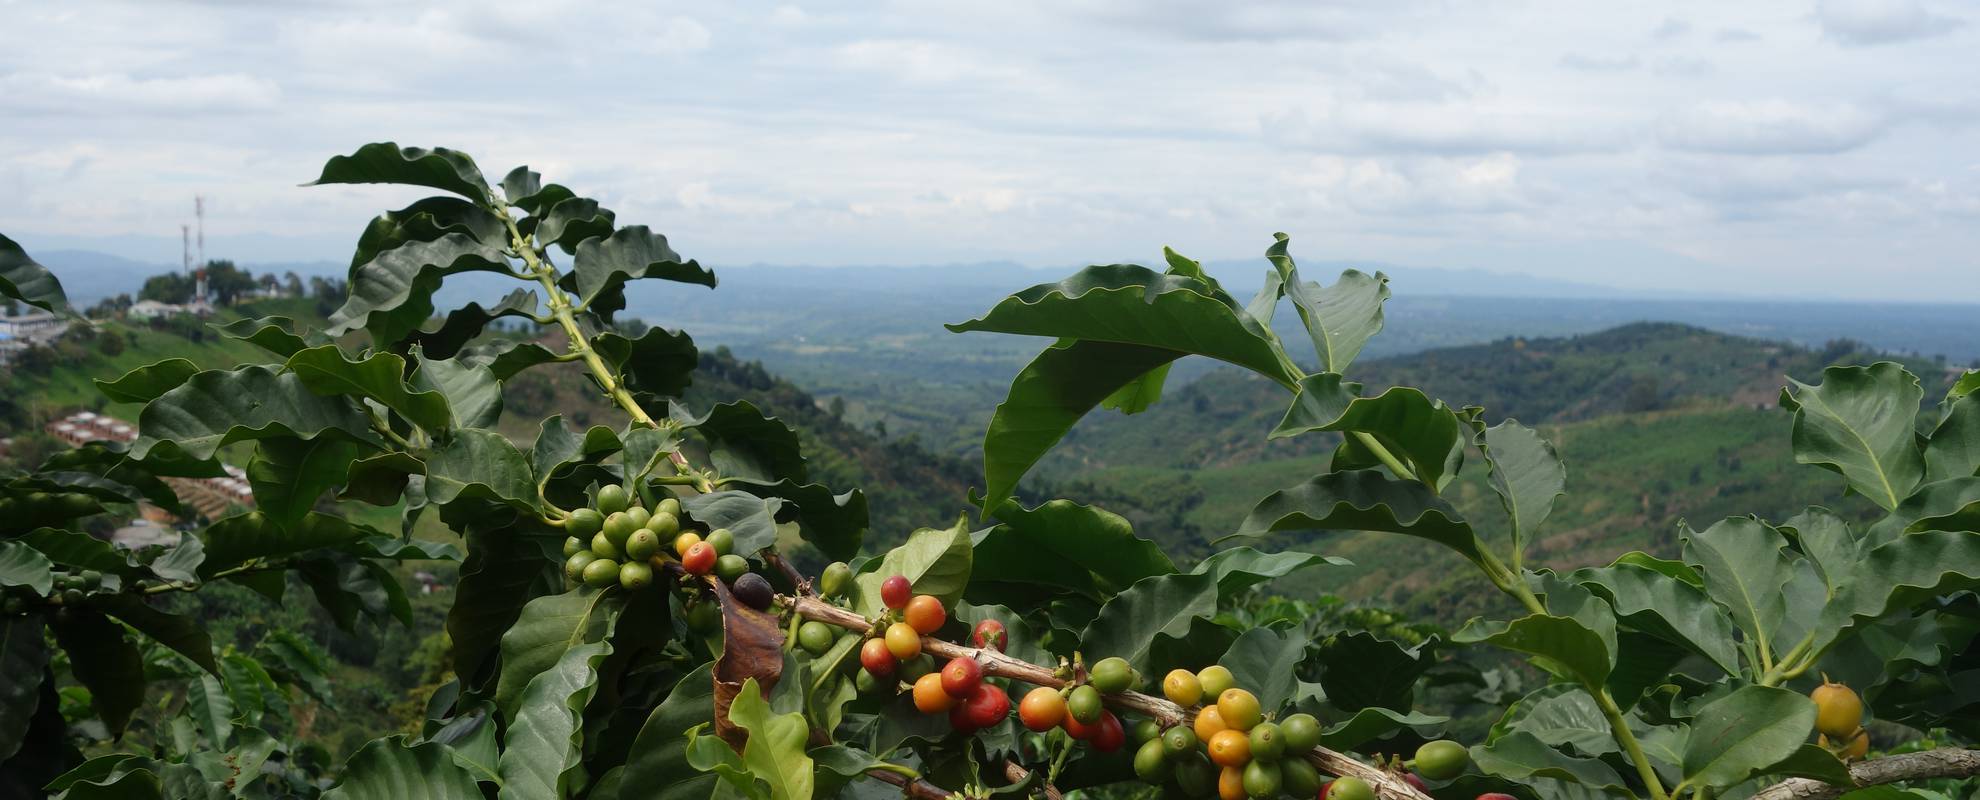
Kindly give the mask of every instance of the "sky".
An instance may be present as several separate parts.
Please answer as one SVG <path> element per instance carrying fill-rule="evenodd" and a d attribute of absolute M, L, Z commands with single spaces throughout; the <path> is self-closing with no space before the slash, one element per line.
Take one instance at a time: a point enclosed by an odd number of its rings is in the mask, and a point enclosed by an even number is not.
<path fill-rule="evenodd" d="M 1205 261 L 1259 257 L 1276 230 L 1291 233 L 1295 256 L 1495 270 L 1641 291 L 1980 303 L 1980 5 L 1930 0 L 1656 3 L 1516 2 L 1183 2 L 1179 0 L 1004 0 L 994 3 L 403 2 L 379 0 L 140 2 L 0 0 L 0 231 L 35 248 L 80 248 L 172 263 L 196 193 L 208 197 L 208 254 L 260 261 L 342 261 L 369 217 L 417 198 L 417 189 L 304 186 L 327 158 L 372 141 L 465 149 L 493 178 L 522 163 L 670 236 L 679 251 L 710 264 L 1158 263 L 1164 244 Z"/>

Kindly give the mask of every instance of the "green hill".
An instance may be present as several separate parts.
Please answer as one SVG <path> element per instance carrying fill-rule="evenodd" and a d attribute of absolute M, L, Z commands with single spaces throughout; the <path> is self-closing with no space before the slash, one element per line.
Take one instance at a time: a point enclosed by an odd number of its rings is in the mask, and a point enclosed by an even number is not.
<path fill-rule="evenodd" d="M 1819 350 L 1736 337 L 1682 325 L 1643 323 L 1578 337 L 1507 340 L 1369 361 L 1351 370 L 1372 394 L 1392 385 L 1413 385 L 1455 404 L 1483 404 L 1488 422 L 1512 417 L 1538 427 L 1558 445 L 1569 472 L 1568 493 L 1533 544 L 1531 565 L 1568 569 L 1601 561 L 1631 549 L 1674 556 L 1679 520 L 1707 524 L 1726 515 L 1752 513 L 1778 520 L 1814 503 L 1866 519 L 1872 508 L 1857 497 L 1842 497 L 1841 484 L 1831 473 L 1794 463 L 1789 445 L 1791 416 L 1776 407 L 1785 376 L 1813 381 L 1829 363 L 1865 363 L 1877 357 L 1846 341 Z M 1225 368 L 1176 390 L 1140 415 L 1096 414 L 1083 421 L 1038 471 L 1040 479 L 1094 492 L 1142 512 L 1141 533 L 1197 547 L 1234 528 L 1258 498 L 1304 479 L 1337 442 L 1323 437 L 1267 441 L 1288 399 L 1282 388 L 1248 373 Z M 1368 533 L 1299 542 L 1298 547 L 1349 557 L 1357 567 L 1325 574 L 1328 586 L 1280 586 L 1281 592 L 1334 591 L 1456 623 L 1499 595 L 1439 548 Z M 1445 494 L 1491 535 L 1499 535 L 1495 497 L 1476 474 Z M 1944 389 L 1944 378 L 1926 373 L 1927 396 Z"/>

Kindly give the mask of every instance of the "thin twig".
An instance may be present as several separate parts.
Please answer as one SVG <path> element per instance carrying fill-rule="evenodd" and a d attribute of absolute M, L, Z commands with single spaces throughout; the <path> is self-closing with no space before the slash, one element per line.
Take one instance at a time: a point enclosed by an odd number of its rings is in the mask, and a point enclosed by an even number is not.
<path fill-rule="evenodd" d="M 1771 786 L 1752 796 L 1751 800 L 1831 800 L 1858 788 L 1904 781 L 1937 778 L 1960 778 L 1980 775 L 1980 750 L 1957 748 L 1945 748 L 1921 752 L 1898 755 L 1858 762 L 1849 768 L 1854 786 L 1837 786 L 1805 778 L 1794 778 Z"/>

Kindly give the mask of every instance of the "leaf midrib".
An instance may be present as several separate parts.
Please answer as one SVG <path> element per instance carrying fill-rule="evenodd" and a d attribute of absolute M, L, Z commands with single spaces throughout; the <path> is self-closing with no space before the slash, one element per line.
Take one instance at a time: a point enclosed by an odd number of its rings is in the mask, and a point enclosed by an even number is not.
<path fill-rule="evenodd" d="M 1868 459 L 1890 503 L 1890 508 L 1895 508 L 1902 500 L 1896 494 L 1884 465 L 1867 439 L 1837 410 L 1816 393 L 1813 405 L 1817 406 L 1824 414 L 1832 419 L 1855 440 Z"/>

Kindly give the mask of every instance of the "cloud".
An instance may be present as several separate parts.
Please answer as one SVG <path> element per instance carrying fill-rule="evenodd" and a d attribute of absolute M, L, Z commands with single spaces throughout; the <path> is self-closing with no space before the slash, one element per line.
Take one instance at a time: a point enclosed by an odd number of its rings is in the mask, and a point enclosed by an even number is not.
<path fill-rule="evenodd" d="M 1889 123 L 1884 117 L 1849 104 L 1808 105 L 1781 100 L 1749 102 L 1710 102 L 1698 104 L 1665 117 L 1657 131 L 1658 140 L 1667 147 L 1682 151 L 1729 154 L 1772 155 L 1834 154 L 1861 148 L 1885 133 Z"/>
<path fill-rule="evenodd" d="M 1693 30 L 1691 23 L 1675 18 L 1667 17 L 1655 28 L 1651 32 L 1651 37 L 1661 41 L 1670 41 L 1683 38 Z"/>
<path fill-rule="evenodd" d="M 239 74 L 196 75 L 177 77 L 138 78 L 125 74 L 64 75 L 41 72 L 17 72 L 0 77 L 0 109 L 77 114 L 115 114 L 136 111 L 174 115 L 263 110 L 273 108 L 282 98 L 281 88 L 269 79 Z"/>
<path fill-rule="evenodd" d="M 1559 62 L 1561 67 L 1572 70 L 1588 72 L 1618 72 L 1634 70 L 1641 64 L 1634 55 L 1602 56 L 1586 55 L 1579 53 L 1570 53 L 1563 56 Z"/>
<path fill-rule="evenodd" d="M 1739 43 L 1760 41 L 1763 37 L 1756 32 L 1743 28 L 1726 28 L 1719 31 L 1715 36 L 1715 40 L 1722 43 Z"/>
<path fill-rule="evenodd" d="M 1867 46 L 1896 43 L 1946 35 L 1963 25 L 1962 20 L 1930 13 L 1919 0 L 1817 0 L 1814 16 L 1827 37 L 1846 45 Z"/>

